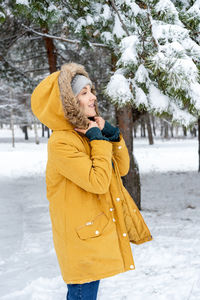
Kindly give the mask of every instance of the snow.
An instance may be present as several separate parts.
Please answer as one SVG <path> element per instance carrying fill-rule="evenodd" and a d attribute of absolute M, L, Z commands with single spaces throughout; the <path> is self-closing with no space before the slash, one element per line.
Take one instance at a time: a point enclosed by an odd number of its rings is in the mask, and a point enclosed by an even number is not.
<path fill-rule="evenodd" d="M 120 74 L 117 73 L 112 76 L 111 77 L 109 82 L 106 88 L 106 92 L 115 102 L 116 100 L 119 106 L 120 106 L 127 102 L 131 99 L 133 98 L 132 94 L 129 88 L 129 83 L 127 79 L 121 74 Z"/>
<path fill-rule="evenodd" d="M 86 21 L 87 25 L 95 24 L 94 23 L 94 22 L 93 18 L 89 15 L 86 16 Z"/>
<path fill-rule="evenodd" d="M 125 0 L 126 5 L 130 6 L 132 12 L 135 17 L 141 12 L 141 8 L 133 1 L 129 0 Z"/>
<path fill-rule="evenodd" d="M 200 110 L 200 96 L 199 98 L 200 92 L 200 84 L 197 82 L 193 83 L 191 83 L 190 88 L 188 92 L 190 96 L 194 101 L 196 109 L 199 110 Z"/>
<path fill-rule="evenodd" d="M 143 64 L 140 64 L 135 74 L 135 77 L 134 78 L 136 82 L 142 83 L 146 83 L 147 88 L 148 86 L 150 81 L 147 69 L 145 68 Z"/>
<path fill-rule="evenodd" d="M 152 84 L 151 83 L 149 90 L 149 98 L 151 103 L 151 107 L 157 111 L 160 112 L 169 110 L 168 109 L 169 104 L 170 100 L 169 97 L 161 93 L 161 91 L 156 87 Z"/>
<path fill-rule="evenodd" d="M 170 41 L 181 41 L 186 38 L 189 38 L 189 35 L 188 30 L 182 27 L 177 25 L 167 24 L 161 21 L 157 21 L 153 20 L 152 23 L 152 31 L 154 38 L 158 40 L 161 39 L 165 40 L 167 43 L 170 39 Z"/>
<path fill-rule="evenodd" d="M 123 63 L 124 66 L 126 66 L 130 64 L 137 64 L 138 60 L 137 49 L 136 49 L 139 43 L 139 40 L 137 36 L 136 35 L 132 35 L 122 39 L 119 46 L 122 54 L 120 59 L 118 60 L 117 65 Z"/>
<path fill-rule="evenodd" d="M 153 235 L 152 241 L 139 245 L 131 245 L 136 269 L 100 280 L 98 295 L 98 300 L 185 300 L 200 300 L 200 234 L 200 204 L 199 200 L 200 196 L 199 185 L 200 175 L 197 171 L 198 159 L 198 145 L 197 138 L 181 138 L 180 132 L 177 139 L 165 140 L 158 138 L 158 131 L 154 145 L 149 145 L 147 139 L 138 137 L 134 139 L 134 154 L 139 164 L 141 180 L 142 214 Z M 2 300 L 62 300 L 66 298 L 67 286 L 62 280 L 53 244 L 48 206 L 48 201 L 46 197 L 45 174 L 47 138 L 40 138 L 40 144 L 35 146 L 33 130 L 29 130 L 30 140 L 25 142 L 21 131 L 16 128 L 16 146 L 13 150 L 10 143 L 12 135 L 8 129 L 0 129 L 0 149 L 1 153 L 0 182 L 1 193 L 0 198 L 0 292 Z M 27 164 L 22 163 L 24 158 Z"/>
<path fill-rule="evenodd" d="M 172 2 L 173 1 L 167 0 L 160 0 L 155 6 L 155 12 L 159 14 L 159 16 L 162 15 L 164 15 L 164 21 L 167 17 L 167 20 L 171 21 L 174 24 L 182 26 L 182 24 L 179 19 L 179 16 L 177 11 L 176 8 Z"/>
<path fill-rule="evenodd" d="M 48 12 L 57 11 L 57 7 L 53 4 L 51 3 L 48 8 Z"/>
<path fill-rule="evenodd" d="M 121 37 L 126 36 L 126 32 L 123 29 L 120 21 L 116 13 L 115 16 L 114 21 L 113 32 L 112 31 L 113 37 L 115 34 L 117 38 L 123 38 Z"/>
<path fill-rule="evenodd" d="M 28 0 L 16 0 L 16 4 L 19 4 L 29 6 L 29 4 Z"/>
<path fill-rule="evenodd" d="M 200 17 L 200 0 L 199 0 L 195 1 L 195 3 L 187 10 L 186 14 L 188 14 L 189 15 L 191 19 L 195 18 L 199 19 Z"/>
<path fill-rule="evenodd" d="M 103 24 L 105 25 L 105 19 L 106 21 L 111 19 L 112 16 L 110 8 L 107 4 L 105 4 L 101 7 L 103 8 L 103 13 L 99 15 L 101 16 L 103 20 Z"/>
<path fill-rule="evenodd" d="M 112 34 L 110 32 L 106 31 L 105 31 L 101 33 L 101 37 L 103 41 L 108 42 L 113 40 Z"/>
<path fill-rule="evenodd" d="M 175 103 L 171 102 L 170 105 L 169 110 L 172 115 L 173 115 L 172 117 L 174 121 L 177 121 L 182 124 L 186 126 L 190 125 L 188 124 L 196 123 L 197 121 L 197 119 L 188 112 L 179 108 Z"/>
<path fill-rule="evenodd" d="M 134 86 L 135 90 L 135 102 L 138 107 L 141 104 L 146 105 L 144 106 L 148 107 L 148 102 L 147 97 L 143 90 L 140 88 L 135 84 Z"/>

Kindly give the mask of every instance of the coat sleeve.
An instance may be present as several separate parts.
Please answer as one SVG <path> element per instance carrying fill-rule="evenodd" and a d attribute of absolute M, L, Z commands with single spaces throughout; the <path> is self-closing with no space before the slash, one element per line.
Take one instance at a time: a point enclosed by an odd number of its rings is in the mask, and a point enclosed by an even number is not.
<path fill-rule="evenodd" d="M 90 142 L 91 148 L 91 157 L 84 152 L 79 150 L 75 145 L 67 143 L 68 142 L 61 140 L 54 141 L 48 145 L 48 157 L 52 162 L 55 167 L 59 173 L 86 191 L 97 194 L 103 194 L 107 192 L 111 181 L 112 171 L 112 144 L 105 140 L 94 140 Z"/>
<path fill-rule="evenodd" d="M 113 153 L 114 157 L 116 160 L 118 165 L 119 171 L 121 176 L 124 176 L 128 174 L 130 166 L 130 159 L 127 147 L 122 134 L 121 132 L 119 136 L 120 138 L 119 142 L 112 142 L 113 148 Z"/>

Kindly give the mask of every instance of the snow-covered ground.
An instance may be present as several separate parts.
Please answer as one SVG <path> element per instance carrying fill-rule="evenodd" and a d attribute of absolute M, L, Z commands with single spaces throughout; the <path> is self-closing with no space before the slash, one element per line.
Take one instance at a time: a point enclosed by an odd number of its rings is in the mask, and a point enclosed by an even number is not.
<path fill-rule="evenodd" d="M 200 300 L 200 188 L 200 175 L 197 171 L 198 159 L 197 154 L 198 150 L 197 139 L 181 139 L 167 140 L 156 139 L 154 145 L 149 146 L 147 139 L 134 139 L 134 153 L 138 162 L 141 176 L 142 206 L 142 214 L 151 231 L 154 239 L 150 242 L 139 245 L 131 245 L 135 262 L 136 269 L 107 278 L 101 280 L 97 300 Z M 38 145 L 34 144 L 33 134 L 27 142 L 24 141 L 20 131 L 16 131 L 16 147 L 12 149 L 10 136 L 8 130 L 0 130 L 0 236 L 0 299 L 5 300 L 65 300 L 67 288 L 61 277 L 53 245 L 50 220 L 48 209 L 48 200 L 46 199 L 45 170 L 47 155 L 47 138 L 40 138 L 41 143 Z"/>

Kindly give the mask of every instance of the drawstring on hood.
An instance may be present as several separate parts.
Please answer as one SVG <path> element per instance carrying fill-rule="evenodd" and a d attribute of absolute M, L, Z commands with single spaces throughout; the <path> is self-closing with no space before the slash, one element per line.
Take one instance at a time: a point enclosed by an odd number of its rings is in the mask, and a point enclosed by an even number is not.
<path fill-rule="evenodd" d="M 48 76 L 40 82 L 33 92 L 31 98 L 31 107 L 34 114 L 39 120 L 42 123 L 52 130 L 71 130 L 76 127 L 76 128 L 87 129 L 89 125 L 89 119 L 84 113 L 82 107 L 80 107 L 78 100 L 75 96 L 72 90 L 71 84 L 72 80 L 77 74 L 85 76 L 90 79 L 88 74 L 85 69 L 83 65 L 71 62 L 66 64 L 62 65 L 61 70 L 53 73 Z M 97 98 L 94 103 L 95 105 L 96 115 L 99 116 L 98 105 Z M 96 96 L 96 91 L 94 85 L 92 85 L 91 92 Z"/>

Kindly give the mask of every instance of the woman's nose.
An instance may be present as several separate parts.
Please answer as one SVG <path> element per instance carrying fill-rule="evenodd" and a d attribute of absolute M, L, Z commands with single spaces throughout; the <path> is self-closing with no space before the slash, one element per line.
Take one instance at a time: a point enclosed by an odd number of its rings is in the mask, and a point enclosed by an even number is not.
<path fill-rule="evenodd" d="M 91 91 L 90 96 L 90 100 L 96 100 L 96 97 Z"/>

